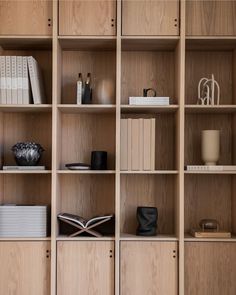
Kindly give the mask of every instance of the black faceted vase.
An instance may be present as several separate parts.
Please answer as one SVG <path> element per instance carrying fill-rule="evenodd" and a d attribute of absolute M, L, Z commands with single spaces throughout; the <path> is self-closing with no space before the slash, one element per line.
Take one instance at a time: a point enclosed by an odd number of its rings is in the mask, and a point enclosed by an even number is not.
<path fill-rule="evenodd" d="M 103 151 L 92 151 L 91 156 L 91 169 L 94 170 L 107 170 L 107 152 Z"/>
<path fill-rule="evenodd" d="M 144 236 L 155 236 L 157 233 L 157 225 L 158 215 L 158 211 L 156 207 L 138 207 L 137 210 L 137 215 L 138 227 L 136 233 L 137 235 Z"/>

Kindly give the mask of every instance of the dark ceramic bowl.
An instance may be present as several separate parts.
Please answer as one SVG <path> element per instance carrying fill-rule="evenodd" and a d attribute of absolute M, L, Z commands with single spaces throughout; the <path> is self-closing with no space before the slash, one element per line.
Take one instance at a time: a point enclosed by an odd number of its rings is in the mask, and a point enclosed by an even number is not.
<path fill-rule="evenodd" d="M 41 145 L 36 143 L 30 142 L 19 142 L 13 146 L 11 150 L 12 150 L 16 161 L 17 165 L 22 166 L 36 166 L 39 162 L 41 157 L 44 150 Z"/>

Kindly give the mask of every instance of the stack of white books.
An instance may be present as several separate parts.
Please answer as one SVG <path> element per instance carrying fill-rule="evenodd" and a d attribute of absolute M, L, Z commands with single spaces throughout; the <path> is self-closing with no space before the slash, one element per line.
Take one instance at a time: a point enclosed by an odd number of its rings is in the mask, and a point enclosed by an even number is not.
<path fill-rule="evenodd" d="M 45 103 L 45 95 L 44 91 L 42 74 L 39 66 L 37 62 L 34 57 L 30 56 L 0 56 L 0 104 L 9 104 L 7 105 L 15 104 L 28 104 L 32 103 L 32 99 L 34 104 L 40 104 Z"/>
<path fill-rule="evenodd" d="M 121 119 L 121 170 L 126 171 L 151 171 L 155 170 L 155 118 L 147 119 L 142 118 L 138 119 L 132 119 Z"/>
<path fill-rule="evenodd" d="M 170 105 L 170 98 L 168 97 L 129 97 L 129 105 L 140 105 L 145 106 L 145 105 L 162 106 Z"/>
<path fill-rule="evenodd" d="M 34 205 L 36 206 L 16 205 L 0 205 L 0 238 L 41 238 L 47 236 L 47 206 L 40 206 Z"/>
<path fill-rule="evenodd" d="M 188 165 L 185 167 L 187 171 L 230 171 L 236 171 L 236 165 Z"/>

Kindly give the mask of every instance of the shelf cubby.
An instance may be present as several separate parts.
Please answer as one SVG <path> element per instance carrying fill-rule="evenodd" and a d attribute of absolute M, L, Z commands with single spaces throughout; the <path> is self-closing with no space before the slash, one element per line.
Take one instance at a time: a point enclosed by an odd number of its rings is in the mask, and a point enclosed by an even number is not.
<path fill-rule="evenodd" d="M 64 212 L 78 215 L 86 219 L 88 219 L 98 215 L 109 214 L 115 214 L 115 176 L 111 174 L 102 175 L 96 174 L 91 175 L 89 174 L 75 174 L 77 175 L 69 174 L 58 174 L 59 185 L 58 206 L 58 213 L 64 213 Z"/>
<path fill-rule="evenodd" d="M 158 208 L 158 234 L 164 235 L 164 237 L 175 236 L 176 232 L 175 230 L 177 214 L 176 201 L 177 203 L 175 190 L 176 186 L 176 175 L 121 175 L 121 183 L 120 206 L 121 216 L 120 225 L 121 237 L 135 237 L 137 227 L 136 210 L 138 206 L 153 206 Z"/>
<path fill-rule="evenodd" d="M 91 73 L 91 84 L 93 97 L 92 102 L 94 104 L 103 104 L 97 90 L 100 81 L 110 79 L 114 84 L 114 94 L 112 98 L 111 96 L 108 104 L 115 105 L 116 102 L 115 95 L 116 67 L 116 53 L 113 47 L 111 49 L 110 45 L 116 40 L 110 39 L 108 43 L 106 39 L 103 44 L 99 38 L 95 39 L 92 44 L 86 42 L 84 38 L 84 48 L 79 47 L 81 46 L 80 39 L 74 38 L 68 39 L 60 39 L 61 53 L 61 99 L 59 100 L 59 104 L 76 104 L 76 82 L 78 78 L 78 73 L 81 72 L 84 80 L 86 79 L 87 73 Z M 86 41 L 91 42 L 91 39 Z M 95 47 L 97 43 L 98 47 Z"/>
<path fill-rule="evenodd" d="M 236 208 L 235 206 L 236 202 L 235 197 L 236 179 L 234 175 L 202 175 L 185 175 L 185 233 L 188 234 L 191 229 L 199 228 L 199 223 L 201 219 L 206 219 L 206 218 L 219 220 L 220 229 L 232 232 L 234 235 L 236 231 Z"/>
<path fill-rule="evenodd" d="M 40 164 L 46 166 L 46 169 L 51 169 L 52 129 L 52 118 L 51 113 L 21 112 L 0 112 L 0 122 L 1 144 L 0 150 L 1 158 L 1 165 L 16 165 L 13 154 L 11 150 L 11 147 L 18 142 L 22 142 L 29 141 L 39 143 L 44 149 L 44 150 Z"/>

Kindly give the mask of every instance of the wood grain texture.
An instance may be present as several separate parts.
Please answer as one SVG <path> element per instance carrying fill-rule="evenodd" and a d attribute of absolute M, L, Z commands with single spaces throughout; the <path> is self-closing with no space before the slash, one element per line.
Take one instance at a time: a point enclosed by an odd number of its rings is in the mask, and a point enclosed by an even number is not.
<path fill-rule="evenodd" d="M 74 295 L 80 294 L 89 295 L 114 295 L 114 242 L 106 241 L 78 241 L 80 242 L 61 241 L 57 242 L 57 261 L 58 265 L 57 270 L 57 295 L 63 295 L 67 294 Z"/>
<path fill-rule="evenodd" d="M 202 160 L 201 153 L 201 130 L 220 130 L 220 157 L 218 163 L 220 165 L 233 165 L 233 137 L 232 122 L 232 118 L 230 114 L 186 114 L 185 135 L 185 165 L 200 165 L 204 164 Z"/>
<path fill-rule="evenodd" d="M 233 295 L 236 293 L 235 276 L 234 276 L 236 269 L 236 244 L 234 243 L 219 242 L 215 243 L 209 242 L 185 242 L 185 295 L 223 295 L 221 294 Z"/>
<path fill-rule="evenodd" d="M 186 35 L 216 36 L 236 35 L 236 22 L 235 18 L 236 10 L 236 1 L 221 0 L 212 0 L 208 1 L 204 0 L 196 1 L 198 0 L 186 0 Z"/>
<path fill-rule="evenodd" d="M 138 206 L 153 206 L 158 208 L 158 233 L 163 234 L 175 234 L 175 226 L 176 208 L 175 203 L 176 199 L 175 192 L 175 176 L 167 175 L 122 175 L 121 180 L 120 213 L 121 211 L 120 220 L 120 224 L 121 232 L 124 233 L 135 234 L 137 227 L 136 211 Z"/>
<path fill-rule="evenodd" d="M 114 170 L 115 164 L 115 119 L 113 114 L 62 114 L 61 123 L 61 169 L 64 169 L 64 165 L 67 163 L 71 163 L 78 162 L 91 164 L 91 151 L 108 151 L 108 169 Z"/>
<path fill-rule="evenodd" d="M 170 51 L 155 52 L 141 51 L 122 51 L 121 72 L 121 104 L 128 104 L 128 100 L 130 96 L 143 96 L 143 88 L 152 88 L 156 89 L 158 96 L 168 96 L 173 99 L 173 103 L 177 102 L 175 95 L 175 89 L 174 85 L 175 81 L 175 59 L 174 52 Z"/>
<path fill-rule="evenodd" d="M 6 175 L 1 175 L 0 177 L 2 185 L 1 188 L 1 192 L 0 203 L 24 204 L 51 205 L 51 179 L 50 175 L 37 175 L 11 174 Z"/>
<path fill-rule="evenodd" d="M 174 114 L 144 114 L 146 111 L 144 107 L 144 112 L 140 114 L 136 112 L 136 114 L 122 114 L 122 118 L 155 118 L 156 122 L 155 129 L 155 170 L 175 170 L 176 166 L 176 156 L 175 152 L 176 138 L 175 134 L 176 130 L 176 122 Z M 153 109 L 153 113 L 155 112 Z"/>
<path fill-rule="evenodd" d="M 186 104 L 196 104 L 198 96 L 198 84 L 201 78 L 205 77 L 210 78 L 213 73 L 215 77 L 220 86 L 220 104 L 232 104 L 234 100 L 233 99 L 233 51 L 186 51 L 186 67 L 185 96 L 185 100 Z"/>
<path fill-rule="evenodd" d="M 91 218 L 98 215 L 106 214 L 115 212 L 115 180 L 114 175 L 60 175 L 59 182 L 60 187 L 59 188 L 60 193 L 58 196 L 58 208 L 59 212 L 65 212 L 82 216 L 87 219 Z"/>
<path fill-rule="evenodd" d="M 122 0 L 122 35 L 178 35 L 179 33 L 178 23 L 179 15 L 179 0 L 166 1 L 138 0 Z"/>
<path fill-rule="evenodd" d="M 1 55 L 20 56 L 30 56 L 32 55 L 37 61 L 42 71 L 43 79 L 43 84 L 45 89 L 46 99 L 46 103 L 51 104 L 52 102 L 52 52 L 49 50 L 4 50 L 0 53 Z"/>
<path fill-rule="evenodd" d="M 3 113 L 3 136 L 2 140 L 3 148 L 4 161 L 4 165 L 15 165 L 15 161 L 11 149 L 12 146 L 18 142 L 30 141 L 40 143 L 45 150 L 40 161 L 40 165 L 45 165 L 49 170 L 51 166 L 51 138 L 52 134 L 51 125 L 51 114 L 44 113 L 40 114 L 22 113 Z"/>
<path fill-rule="evenodd" d="M 0 3 L 0 35 L 52 35 L 52 0 L 14 0 L 8 1 L 2 0 Z"/>
<path fill-rule="evenodd" d="M 46 250 L 50 250 L 50 242 L 34 242 L 30 241 L 26 242 L 0 242 L 0 258 L 1 262 L 0 275 L 1 279 L 0 290 L 0 294 L 10 295 L 14 294 L 21 295 L 50 295 L 50 254 L 48 259 Z"/>
<path fill-rule="evenodd" d="M 189 175 L 185 177 L 185 232 L 189 233 L 190 229 L 195 228 L 199 228 L 199 223 L 201 219 L 215 219 L 219 221 L 220 225 L 220 229 L 228 231 L 232 231 L 232 214 L 231 210 L 233 194 L 231 189 L 232 183 L 232 176 L 226 175 Z"/>
<path fill-rule="evenodd" d="M 87 73 L 91 73 L 91 83 L 93 91 L 93 104 L 99 103 L 99 97 L 97 97 L 97 93 L 96 89 L 98 84 L 101 80 L 109 78 L 113 80 L 115 85 L 116 72 L 116 68 L 115 51 L 63 51 L 62 56 L 62 102 L 67 104 L 76 103 L 76 82 L 78 78 L 78 73 L 81 72 L 85 81 Z M 111 97 L 110 103 L 112 104 L 115 103 L 115 97 Z"/>
<path fill-rule="evenodd" d="M 178 276 L 177 263 L 177 243 L 173 242 L 160 242 L 122 241 L 120 250 L 121 256 L 121 267 L 120 272 L 121 276 L 120 281 L 121 286 L 120 295 L 141 295 L 145 294 L 156 295 L 177 295 Z"/>
<path fill-rule="evenodd" d="M 88 1 L 84 0 L 59 0 L 59 34 L 62 35 L 115 35 L 116 31 L 116 0 L 101 0 L 97 1 L 93 0 Z"/>

